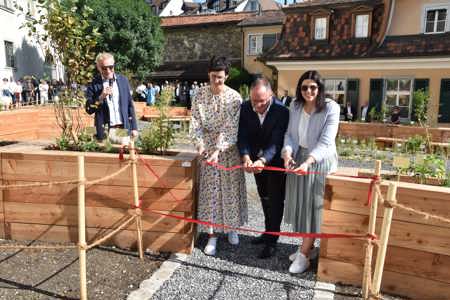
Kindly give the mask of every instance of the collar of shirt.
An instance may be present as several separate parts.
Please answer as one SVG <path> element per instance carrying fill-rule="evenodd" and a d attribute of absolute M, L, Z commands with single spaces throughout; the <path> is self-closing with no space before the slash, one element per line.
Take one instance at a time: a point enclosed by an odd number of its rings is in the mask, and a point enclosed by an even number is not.
<path fill-rule="evenodd" d="M 252 104 L 252 107 L 253 111 L 257 114 L 261 124 L 263 124 L 265 118 L 273 102 L 273 98 L 271 98 L 270 102 L 265 111 L 261 114 L 254 109 L 256 108 L 254 108 Z"/>

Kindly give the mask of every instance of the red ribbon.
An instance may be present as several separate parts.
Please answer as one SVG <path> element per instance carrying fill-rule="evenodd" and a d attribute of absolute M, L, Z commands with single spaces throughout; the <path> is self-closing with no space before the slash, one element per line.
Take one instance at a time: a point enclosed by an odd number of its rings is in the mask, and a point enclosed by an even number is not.
<path fill-rule="evenodd" d="M 218 228 L 222 228 L 235 231 L 248 232 L 280 236 L 284 236 L 298 238 L 357 238 L 361 238 L 375 240 L 377 239 L 376 235 L 368 234 L 353 234 L 331 233 L 307 233 L 285 232 L 272 232 L 260 231 L 252 229 L 232 227 L 227 225 L 214 223 L 175 215 L 163 213 L 155 210 L 142 208 L 142 199 L 139 199 L 139 206 L 132 205 L 132 208 L 139 208 L 143 211 L 167 217 L 185 221 L 191 223 Z M 163 187 L 168 189 L 169 193 L 176 202 L 184 201 L 176 197 L 162 179 L 144 159 L 138 156 L 139 160 L 143 163 L 149 173 L 156 177 Z M 317 174 L 321 174 L 320 172 L 316 172 L 292 171 L 294 170 L 270 166 L 258 167 L 258 169 L 273 171 L 292 173 L 299 175 Z M 369 177 L 365 176 L 356 176 L 335 174 L 334 175 L 351 178 L 359 178 L 372 179 L 369 190 L 368 201 L 369 205 L 371 201 L 373 187 L 375 182 L 379 180 L 378 176 Z M 217 163 L 205 162 L 209 165 L 225 171 L 230 171 L 243 168 L 242 164 L 229 167 L 226 167 Z M 137 150 L 135 150 L 137 155 Z"/>

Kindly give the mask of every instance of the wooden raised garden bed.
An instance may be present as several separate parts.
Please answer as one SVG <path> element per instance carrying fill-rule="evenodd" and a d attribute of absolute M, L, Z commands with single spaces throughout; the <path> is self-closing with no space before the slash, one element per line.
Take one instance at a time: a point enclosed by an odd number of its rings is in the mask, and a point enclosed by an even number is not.
<path fill-rule="evenodd" d="M 359 139 L 382 138 L 406 139 L 415 135 L 420 135 L 425 136 L 426 133 L 425 128 L 416 126 L 395 125 L 391 124 L 375 123 L 347 122 L 340 122 L 339 129 L 339 135 L 345 137 L 354 137 Z M 429 128 L 428 131 L 431 136 L 431 141 L 439 143 L 446 143 L 450 142 L 450 128 Z"/>
<path fill-rule="evenodd" d="M 191 111 L 189 110 L 185 107 L 169 107 L 168 114 L 168 116 L 169 120 L 174 121 L 189 121 L 191 116 Z M 159 112 L 157 108 L 153 106 L 146 106 L 143 108 L 143 112 L 142 119 L 151 121 L 153 119 L 158 118 L 160 113 Z"/>
<path fill-rule="evenodd" d="M 0 237 L 13 240 L 38 240 L 60 242 L 78 242 L 77 223 L 77 186 L 73 184 L 47 186 L 4 190 L 0 191 Z M 47 151 L 8 150 L 8 152 L 0 152 L 1 171 L 0 178 L 3 184 L 12 184 L 68 180 L 77 178 L 77 155 L 85 155 L 85 171 L 88 181 L 109 175 L 121 168 L 127 161 L 120 161 L 117 154 L 90 153 Z M 138 163 L 138 173 L 139 193 L 144 209 L 150 209 L 185 217 L 195 217 L 196 197 L 195 188 L 197 160 L 194 153 L 180 153 L 173 157 L 142 156 L 162 179 L 158 180 L 148 172 L 141 162 Z M 108 232 L 128 216 L 127 212 L 133 200 L 131 168 L 112 179 L 86 188 L 86 221 L 88 242 Z M 188 253 L 192 251 L 195 227 L 187 222 L 145 212 L 143 219 L 143 237 L 144 247 L 156 251 L 183 252 Z M 136 227 L 133 223 L 113 237 L 108 243 L 124 248 L 136 248 Z M 180 201 L 173 199 L 169 192 L 173 193 Z"/>
<path fill-rule="evenodd" d="M 450 224 L 432 219 L 427 219 L 400 209 L 395 207 L 393 218 L 382 282 L 382 291 L 409 297 L 413 299 L 428 299 L 439 300 L 450 299 Z M 343 232 L 355 234 L 367 234 L 369 218 L 369 208 L 366 204 L 370 180 L 364 179 L 358 179 L 329 176 L 327 180 L 327 194 L 323 219 L 323 232 Z M 345 239 L 322 240 L 318 271 L 318 279 L 322 281 L 337 282 L 360 286 L 363 278 L 364 250 L 364 241 Z M 398 202 L 412 208 L 450 219 L 450 188 L 430 186 L 399 182 L 398 186 L 397 197 Z M 378 212 L 377 235 L 381 226 L 383 206 L 380 204 Z M 385 196 L 387 188 L 386 181 L 380 187 Z"/>

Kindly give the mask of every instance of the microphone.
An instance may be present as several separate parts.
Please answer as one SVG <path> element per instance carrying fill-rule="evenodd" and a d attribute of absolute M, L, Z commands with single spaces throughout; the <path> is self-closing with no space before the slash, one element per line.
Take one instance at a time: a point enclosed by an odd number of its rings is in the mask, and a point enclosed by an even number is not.
<path fill-rule="evenodd" d="M 115 79 L 111 78 L 109 80 L 109 87 L 112 87 L 113 85 L 114 80 Z M 112 101 L 112 95 L 110 95 L 108 96 L 110 101 Z"/>

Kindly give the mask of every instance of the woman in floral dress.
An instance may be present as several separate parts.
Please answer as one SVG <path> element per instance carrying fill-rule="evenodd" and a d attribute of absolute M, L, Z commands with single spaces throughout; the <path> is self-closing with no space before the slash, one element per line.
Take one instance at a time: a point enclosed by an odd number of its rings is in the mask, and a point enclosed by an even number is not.
<path fill-rule="evenodd" d="M 236 144 L 239 120 L 240 107 L 242 99 L 239 93 L 225 85 L 225 81 L 228 77 L 229 63 L 225 57 L 213 57 L 210 62 L 208 74 L 211 85 L 199 88 L 192 105 L 192 117 L 190 130 L 198 152 L 207 162 L 220 164 L 227 167 L 241 164 L 240 158 Z M 247 204 L 245 182 L 243 170 L 223 171 L 202 162 L 200 168 L 198 211 L 197 215 L 200 220 L 236 227 L 242 226 L 247 220 Z M 217 236 L 214 235 L 214 231 L 225 231 L 221 228 L 207 227 L 209 239 L 204 251 L 208 255 L 216 255 Z M 240 242 L 236 232 L 225 230 L 228 234 L 229 244 L 236 245 Z"/>

